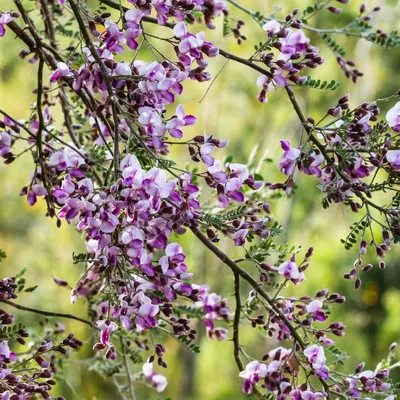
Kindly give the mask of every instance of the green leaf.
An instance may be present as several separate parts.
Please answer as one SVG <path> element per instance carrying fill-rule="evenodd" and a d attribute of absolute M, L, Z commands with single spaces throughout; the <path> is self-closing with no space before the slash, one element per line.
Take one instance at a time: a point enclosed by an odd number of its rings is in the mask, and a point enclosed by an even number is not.
<path fill-rule="evenodd" d="M 38 286 L 39 285 L 34 285 L 36 286 L 28 287 L 29 288 L 25 289 L 25 292 L 32 292 L 36 290 Z"/>

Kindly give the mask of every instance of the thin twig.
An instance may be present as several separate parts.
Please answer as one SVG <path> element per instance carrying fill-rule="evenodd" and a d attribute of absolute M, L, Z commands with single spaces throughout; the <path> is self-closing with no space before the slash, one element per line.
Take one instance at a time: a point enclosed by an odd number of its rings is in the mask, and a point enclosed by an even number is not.
<path fill-rule="evenodd" d="M 17 304 L 9 300 L 0 300 L 1 303 L 4 303 L 10 306 L 23 311 L 26 311 L 46 316 L 50 317 L 54 317 L 70 319 L 78 321 L 88 325 L 95 329 L 99 328 L 90 321 L 79 317 L 78 317 L 73 314 L 67 314 L 61 313 L 42 310 L 32 308 Z"/>

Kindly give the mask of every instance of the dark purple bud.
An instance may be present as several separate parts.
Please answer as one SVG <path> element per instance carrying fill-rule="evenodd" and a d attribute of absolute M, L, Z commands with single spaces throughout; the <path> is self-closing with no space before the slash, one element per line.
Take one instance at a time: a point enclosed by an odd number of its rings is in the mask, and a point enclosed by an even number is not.
<path fill-rule="evenodd" d="M 365 362 L 363 362 L 359 364 L 355 369 L 355 373 L 357 374 L 361 373 L 364 369 L 365 365 Z"/>
<path fill-rule="evenodd" d="M 337 14 L 341 14 L 343 10 L 340 8 L 335 7 L 331 6 L 327 8 L 329 9 L 328 10 L 332 13 Z"/>
<path fill-rule="evenodd" d="M 327 295 L 328 293 L 328 289 L 323 289 L 325 290 L 322 290 L 318 292 L 317 291 L 316 297 L 323 297 Z"/>
<path fill-rule="evenodd" d="M 361 281 L 358 277 L 355 282 L 355 289 L 358 289 L 356 290 L 360 289 L 361 285 Z"/>
<path fill-rule="evenodd" d="M 373 265 L 371 264 L 367 264 L 367 265 L 363 267 L 362 271 L 366 272 L 370 271 L 373 267 Z"/>

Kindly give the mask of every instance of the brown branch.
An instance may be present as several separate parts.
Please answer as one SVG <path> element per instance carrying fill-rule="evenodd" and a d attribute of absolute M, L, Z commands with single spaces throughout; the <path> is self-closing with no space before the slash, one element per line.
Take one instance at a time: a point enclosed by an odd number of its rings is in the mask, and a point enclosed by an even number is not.
<path fill-rule="evenodd" d="M 251 285 L 267 302 L 276 315 L 283 321 L 290 331 L 294 339 L 298 342 L 302 349 L 306 349 L 306 345 L 298 333 L 296 329 L 276 305 L 274 301 L 264 289 L 263 285 L 260 283 L 231 259 L 217 247 L 196 227 L 190 227 L 195 236 L 210 250 L 225 264 L 235 273 L 239 275 Z"/>
<path fill-rule="evenodd" d="M 100 329 L 90 321 L 76 316 L 73 314 L 67 314 L 55 312 L 47 311 L 31 308 L 21 305 L 20 305 L 8 300 L 0 300 L 0 302 L 8 305 L 19 310 L 30 312 L 50 317 L 55 317 L 75 320 L 81 322 L 90 326 L 95 329 Z"/>
<path fill-rule="evenodd" d="M 233 335 L 234 353 L 234 357 L 237 365 L 240 371 L 244 371 L 244 366 L 240 357 L 240 350 L 239 329 L 241 309 L 242 308 L 241 304 L 240 291 L 240 278 L 238 273 L 234 271 L 233 277 L 234 275 L 234 290 L 236 305 L 234 316 L 233 327 Z"/>
<path fill-rule="evenodd" d="M 87 47 L 89 48 L 92 55 L 96 61 L 99 66 L 104 79 L 106 85 L 107 91 L 110 97 L 111 108 L 113 117 L 114 129 L 114 152 L 113 156 L 115 177 L 117 180 L 119 168 L 119 122 L 117 110 L 116 105 L 116 99 L 114 95 L 113 88 L 109 78 L 108 70 L 100 56 L 97 51 L 92 41 L 89 36 L 78 6 L 73 0 L 68 0 L 71 7 L 72 11 L 76 18 L 82 35 Z"/>
<path fill-rule="evenodd" d="M 48 0 L 40 0 L 43 16 L 48 36 L 49 37 L 51 46 L 56 49 L 57 47 L 56 36 L 56 32 L 53 23 L 53 18 L 52 13 L 48 6 Z"/>
<path fill-rule="evenodd" d="M 290 86 L 286 86 L 286 91 L 295 111 L 308 135 L 308 140 L 312 142 L 316 146 L 323 156 L 326 161 L 328 165 L 330 165 L 343 181 L 350 182 L 350 180 L 347 175 L 342 172 L 333 161 L 329 155 L 326 149 L 313 134 L 313 128 L 309 125 L 305 116 L 301 109 L 294 92 Z M 364 204 L 367 204 L 384 214 L 387 214 L 387 210 L 370 201 L 370 200 L 363 196 L 360 197 Z"/>
<path fill-rule="evenodd" d="M 256 281 L 248 272 L 244 270 L 217 247 L 201 232 L 199 228 L 191 226 L 191 229 L 195 236 L 210 250 L 225 264 L 235 273 L 242 277 L 246 281 L 255 289 L 258 294 L 266 300 L 268 304 L 275 313 L 285 324 L 290 331 L 294 340 L 298 342 L 303 351 L 307 346 L 306 344 L 300 336 L 296 329 L 276 305 L 274 301 L 264 289 L 262 284 Z M 329 400 L 329 386 L 325 381 L 319 378 L 322 385 L 327 393 L 327 397 Z"/>

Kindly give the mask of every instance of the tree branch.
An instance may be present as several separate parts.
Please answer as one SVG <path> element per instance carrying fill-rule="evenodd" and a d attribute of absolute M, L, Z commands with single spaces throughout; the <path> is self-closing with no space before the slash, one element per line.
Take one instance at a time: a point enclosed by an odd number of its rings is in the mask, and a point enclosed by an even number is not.
<path fill-rule="evenodd" d="M 190 229 L 199 240 L 210 250 L 225 264 L 235 273 L 239 275 L 253 287 L 260 296 L 264 298 L 275 313 L 285 324 L 291 333 L 293 338 L 297 341 L 303 351 L 307 346 L 307 345 L 300 336 L 296 329 L 276 305 L 274 301 L 264 289 L 262 284 L 256 281 L 248 272 L 244 270 L 231 259 L 217 247 L 201 232 L 199 228 L 192 226 Z M 320 378 L 319 379 L 327 393 L 327 397 L 329 400 L 329 386 L 325 381 Z"/>
<path fill-rule="evenodd" d="M 239 328 L 241 309 L 240 286 L 240 278 L 238 272 L 233 272 L 234 280 L 234 290 L 236 305 L 233 324 L 233 334 L 234 354 L 235 360 L 238 367 L 240 371 L 244 371 L 244 367 L 240 355 L 240 347 L 239 332 Z"/>
<path fill-rule="evenodd" d="M 100 329 L 90 321 L 76 316 L 73 314 L 67 314 L 55 312 L 40 310 L 20 305 L 8 300 L 0 300 L 0 302 L 8 305 L 19 310 L 30 312 L 50 317 L 55 317 L 75 320 L 81 322 L 90 326 L 95 329 Z"/>
<path fill-rule="evenodd" d="M 72 0 L 68 0 L 71 7 L 72 11 L 76 18 L 82 35 L 87 47 L 89 48 L 92 55 L 96 61 L 99 66 L 105 82 L 110 99 L 109 100 L 111 104 L 111 109 L 113 117 L 114 127 L 114 152 L 113 156 L 115 177 L 117 179 L 118 175 L 119 165 L 119 122 L 118 115 L 115 103 L 116 101 L 113 91 L 113 88 L 109 78 L 108 70 L 92 42 L 86 29 L 86 27 L 77 4 Z"/>

